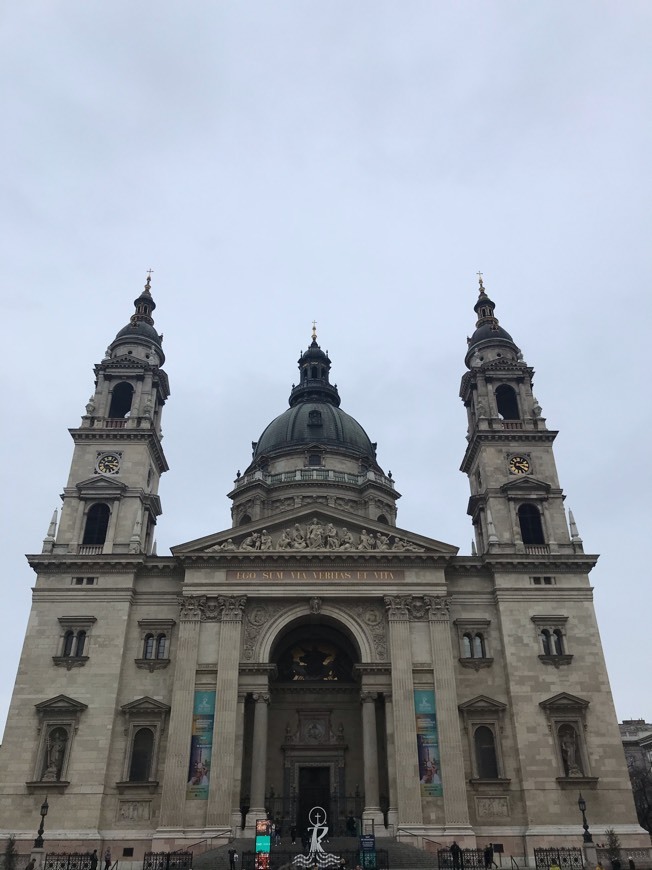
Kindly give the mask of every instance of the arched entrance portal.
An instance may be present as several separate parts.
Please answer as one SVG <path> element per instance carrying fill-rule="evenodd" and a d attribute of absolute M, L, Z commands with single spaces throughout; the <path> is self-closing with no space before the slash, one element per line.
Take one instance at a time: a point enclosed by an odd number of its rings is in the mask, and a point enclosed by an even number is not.
<path fill-rule="evenodd" d="M 355 819 L 359 831 L 365 807 L 365 780 L 360 671 L 360 653 L 354 640 L 342 625 L 327 617 L 314 615 L 285 627 L 276 638 L 270 653 L 271 672 L 269 682 L 265 784 L 265 808 L 270 818 L 281 825 L 285 838 L 294 824 L 300 836 L 308 826 L 308 813 L 313 806 L 320 806 L 326 811 L 331 834 L 344 834 Z M 243 794 L 249 794 L 247 784 L 256 782 L 254 741 L 257 700 L 253 699 L 246 705 L 243 780 Z M 387 793 L 386 732 L 383 698 L 374 696 L 379 786 Z"/>

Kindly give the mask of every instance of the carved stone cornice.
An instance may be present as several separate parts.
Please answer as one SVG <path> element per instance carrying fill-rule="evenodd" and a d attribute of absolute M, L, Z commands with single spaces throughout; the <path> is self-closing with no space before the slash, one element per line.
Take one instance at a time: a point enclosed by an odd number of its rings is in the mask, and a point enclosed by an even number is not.
<path fill-rule="evenodd" d="M 217 604 L 221 610 L 223 622 L 241 622 L 247 599 L 246 596 L 220 596 L 217 600 Z"/>
<path fill-rule="evenodd" d="M 424 600 L 428 613 L 429 622 L 449 622 L 450 618 L 450 612 L 451 598 L 444 596 L 425 596 Z"/>

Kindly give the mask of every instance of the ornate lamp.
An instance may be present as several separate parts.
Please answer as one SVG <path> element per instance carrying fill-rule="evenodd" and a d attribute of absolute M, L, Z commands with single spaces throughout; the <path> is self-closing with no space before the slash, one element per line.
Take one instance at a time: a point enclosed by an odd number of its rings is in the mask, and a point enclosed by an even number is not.
<path fill-rule="evenodd" d="M 42 849 L 44 844 L 43 836 L 44 832 L 44 820 L 48 812 L 49 806 L 47 796 L 40 808 L 40 825 L 37 833 L 37 837 L 34 842 L 34 848 Z"/>
<path fill-rule="evenodd" d="M 585 813 L 587 804 L 580 791 L 578 799 L 578 808 L 582 814 L 584 834 L 583 835 L 583 841 L 585 844 L 594 842 L 589 830 L 589 825 Z"/>

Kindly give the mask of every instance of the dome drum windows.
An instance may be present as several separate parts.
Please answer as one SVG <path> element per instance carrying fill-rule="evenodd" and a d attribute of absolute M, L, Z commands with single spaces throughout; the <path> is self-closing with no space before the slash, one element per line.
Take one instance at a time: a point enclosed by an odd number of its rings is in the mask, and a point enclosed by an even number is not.
<path fill-rule="evenodd" d="M 459 655 L 459 662 L 464 667 L 469 667 L 477 670 L 484 667 L 489 667 L 493 662 L 490 651 L 488 630 L 490 626 L 490 620 L 479 618 L 475 619 L 456 619 L 454 623 L 458 631 Z"/>
<path fill-rule="evenodd" d="M 176 621 L 172 619 L 165 620 L 149 619 L 143 619 L 138 622 L 140 630 L 140 657 L 135 659 L 136 666 L 151 671 L 167 667 L 170 662 L 170 644 L 172 630 Z"/>
<path fill-rule="evenodd" d="M 72 616 L 68 617 L 59 617 L 61 632 L 58 652 L 51 658 L 56 666 L 65 667 L 69 670 L 74 667 L 84 666 L 89 659 L 90 635 L 92 627 L 96 621 L 96 617 L 88 616 Z"/>

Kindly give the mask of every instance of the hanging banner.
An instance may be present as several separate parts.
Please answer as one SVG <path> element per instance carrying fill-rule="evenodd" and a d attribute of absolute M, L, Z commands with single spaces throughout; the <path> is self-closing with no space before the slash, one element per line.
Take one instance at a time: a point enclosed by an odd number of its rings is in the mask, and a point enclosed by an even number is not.
<path fill-rule="evenodd" d="M 440 756 L 436 716 L 435 697 L 434 690 L 414 690 L 414 696 L 420 783 L 422 796 L 442 796 L 443 792 L 440 768 Z"/>
<path fill-rule="evenodd" d="M 194 699 L 189 769 L 186 797 L 191 800 L 207 800 L 210 778 L 214 718 L 216 691 L 195 691 Z"/>

